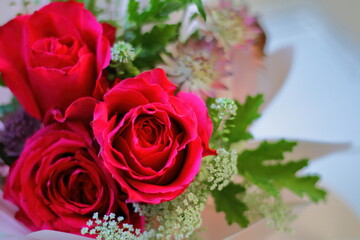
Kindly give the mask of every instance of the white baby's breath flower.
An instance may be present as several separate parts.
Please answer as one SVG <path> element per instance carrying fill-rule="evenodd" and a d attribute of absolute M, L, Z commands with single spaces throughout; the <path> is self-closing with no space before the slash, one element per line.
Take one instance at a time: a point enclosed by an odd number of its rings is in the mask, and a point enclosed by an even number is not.
<path fill-rule="evenodd" d="M 88 233 L 89 232 L 89 228 L 85 227 L 81 229 L 81 234 L 84 235 Z"/>
<path fill-rule="evenodd" d="M 90 227 L 91 226 L 93 225 L 93 221 L 91 220 L 87 220 L 89 221 L 85 224 Z"/>
<path fill-rule="evenodd" d="M 135 229 L 133 225 L 128 223 L 121 223 L 125 219 L 121 216 L 117 218 L 113 212 L 108 215 L 104 215 L 102 219 L 99 219 L 98 214 L 99 213 L 95 213 L 92 219 L 94 219 L 96 224 L 91 220 L 88 221 L 88 226 L 90 227 L 85 227 L 80 230 L 82 235 L 88 234 L 93 235 L 97 235 L 96 239 L 103 240 L 144 240 L 149 239 L 154 237 L 154 231 L 146 231 L 142 233 L 140 229 Z"/>
<path fill-rule="evenodd" d="M 123 41 L 119 41 L 118 43 L 117 41 L 111 49 L 111 60 L 115 62 L 126 63 L 128 63 L 134 60 L 136 56 L 135 50 L 134 49 L 132 45 Z"/>

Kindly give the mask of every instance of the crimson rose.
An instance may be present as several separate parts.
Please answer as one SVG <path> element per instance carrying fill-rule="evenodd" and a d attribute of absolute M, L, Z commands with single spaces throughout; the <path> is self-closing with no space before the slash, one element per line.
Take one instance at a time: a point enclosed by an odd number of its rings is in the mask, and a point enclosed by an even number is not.
<path fill-rule="evenodd" d="M 113 42 L 114 29 L 109 25 L 102 26 L 91 13 L 80 4 L 73 1 L 68 2 L 55 2 L 48 5 L 31 15 L 19 16 L 0 28 L 0 71 L 5 84 L 9 87 L 26 111 L 36 118 L 42 119 L 47 111 L 54 108 L 65 110 L 68 105 L 79 97 L 88 96 L 92 94 L 103 69 L 110 63 L 110 46 L 108 38 Z"/>
<path fill-rule="evenodd" d="M 134 78 L 123 80 L 104 95 L 104 102 L 99 102 L 95 109 L 93 125 L 94 134 L 100 145 L 100 152 L 105 166 L 128 195 L 128 202 L 143 202 L 156 204 L 165 201 L 173 199 L 184 191 L 198 173 L 203 155 L 214 154 L 207 144 L 211 135 L 212 124 L 203 101 L 193 94 L 185 93 L 174 94 L 176 86 L 169 82 L 164 71 L 160 69 L 156 69 L 141 74 Z"/>
<path fill-rule="evenodd" d="M 143 221 L 138 215 L 130 212 L 124 200 L 124 195 L 117 184 L 104 168 L 101 161 L 92 145 L 92 139 L 85 128 L 77 123 L 73 123 L 69 125 L 57 123 L 53 123 L 43 128 L 28 140 L 20 157 L 11 168 L 4 190 L 4 197 L 16 204 L 20 208 L 15 217 L 33 230 L 50 229 L 80 234 L 80 229 L 86 225 L 86 221 L 92 217 L 93 213 L 98 212 L 99 216 L 111 213 L 124 216 L 127 222 L 131 222 L 138 228 L 142 228 Z"/>

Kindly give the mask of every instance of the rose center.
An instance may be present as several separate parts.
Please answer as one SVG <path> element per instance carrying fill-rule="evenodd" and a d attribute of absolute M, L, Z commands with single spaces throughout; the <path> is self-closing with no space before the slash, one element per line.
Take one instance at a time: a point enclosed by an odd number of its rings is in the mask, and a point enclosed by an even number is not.
<path fill-rule="evenodd" d="M 68 54 L 71 50 L 75 43 L 74 39 L 69 37 L 65 37 L 67 38 L 58 39 L 54 38 L 48 38 L 41 40 L 38 41 L 34 44 L 33 49 L 35 51 L 51 53 L 59 55 L 64 55 Z"/>
<path fill-rule="evenodd" d="M 74 202 L 92 205 L 96 202 L 97 198 L 97 189 L 90 177 L 87 173 L 82 170 L 78 169 L 79 170 L 74 171 L 70 177 L 69 180 L 69 185 L 68 185 L 70 196 L 70 200 Z"/>
<path fill-rule="evenodd" d="M 145 118 L 139 119 L 139 120 L 136 125 L 137 136 L 140 142 L 143 146 L 154 145 L 159 141 L 159 135 L 161 131 L 162 126 L 155 118 L 149 117 L 151 118 Z"/>
<path fill-rule="evenodd" d="M 37 41 L 32 45 L 31 52 L 31 63 L 32 67 L 38 67 L 55 68 L 60 69 L 68 67 L 75 65 L 78 60 L 79 43 L 75 39 L 71 37 L 65 37 L 60 39 L 54 38 L 49 38 L 41 39 Z"/>
<path fill-rule="evenodd" d="M 141 133 L 140 135 L 144 137 L 143 138 L 149 143 L 153 145 L 156 139 L 155 131 L 154 130 L 151 126 L 147 125 L 145 125 L 140 129 Z"/>

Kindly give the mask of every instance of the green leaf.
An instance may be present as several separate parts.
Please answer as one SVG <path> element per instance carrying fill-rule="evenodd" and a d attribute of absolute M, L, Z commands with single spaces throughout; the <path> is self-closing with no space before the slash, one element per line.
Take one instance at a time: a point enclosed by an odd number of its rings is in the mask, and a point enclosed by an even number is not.
<path fill-rule="evenodd" d="M 4 82 L 3 82 L 1 74 L 0 75 L 0 86 L 5 86 Z"/>
<path fill-rule="evenodd" d="M 265 141 L 260 144 L 255 150 L 247 150 L 239 154 L 237 166 L 239 174 L 245 177 L 245 179 L 251 182 L 270 194 L 275 197 L 280 197 L 280 191 L 285 188 L 289 189 L 300 197 L 307 196 L 314 202 L 318 202 L 326 198 L 326 192 L 322 189 L 317 187 L 316 184 L 319 180 L 318 176 L 311 175 L 301 176 L 297 176 L 298 171 L 302 169 L 308 165 L 308 160 L 304 159 L 297 161 L 290 161 L 284 162 L 284 153 L 289 152 L 296 146 L 296 142 L 290 142 L 285 140 L 282 140 L 272 143 Z"/>
<path fill-rule="evenodd" d="M 86 9 L 87 9 L 94 13 L 95 15 L 96 11 L 96 0 L 86 0 L 82 1 L 84 2 Z"/>
<path fill-rule="evenodd" d="M 127 11 L 128 13 L 128 21 L 130 21 L 137 22 L 137 21 L 139 14 L 138 12 L 139 10 L 140 3 L 138 1 L 134 0 L 129 0 L 128 5 Z"/>
<path fill-rule="evenodd" d="M 216 206 L 216 211 L 219 212 L 221 211 L 225 213 L 226 219 L 228 224 L 230 225 L 234 223 L 238 224 L 242 227 L 248 227 L 249 221 L 244 214 L 249 208 L 239 199 L 238 195 L 243 193 L 245 190 L 245 188 L 237 184 L 231 183 L 220 191 L 212 191 L 212 195 L 214 198 Z"/>
<path fill-rule="evenodd" d="M 205 22 L 206 20 L 206 14 L 202 0 L 193 0 L 193 1 L 196 5 L 198 9 L 200 15 L 204 20 Z"/>
<path fill-rule="evenodd" d="M 238 107 L 237 113 L 234 119 L 227 121 L 227 125 L 229 130 L 225 137 L 228 138 L 229 143 L 235 143 L 241 140 L 248 140 L 254 137 L 248 132 L 248 129 L 253 122 L 260 117 L 259 109 L 264 100 L 262 95 L 258 95 L 254 97 L 248 96 L 244 104 L 236 103 Z"/>
<path fill-rule="evenodd" d="M 167 52 L 165 50 L 167 45 L 178 39 L 181 22 L 177 24 L 166 24 L 166 21 L 170 19 L 170 14 L 176 11 L 183 9 L 190 4 L 194 0 L 150 0 L 148 5 L 144 8 L 140 8 L 140 4 L 138 0 L 129 0 L 128 5 L 127 23 L 124 27 L 124 33 L 119 39 L 132 44 L 136 49 L 142 49 L 142 51 L 134 62 L 135 67 L 141 70 L 154 68 L 161 60 L 160 54 Z M 150 32 L 143 33 L 143 26 L 154 26 Z"/>
<path fill-rule="evenodd" d="M 16 110 L 19 104 L 16 98 L 14 97 L 13 97 L 10 103 L 4 105 L 0 105 L 0 117 L 3 117 L 5 114 L 13 112 Z"/>
<path fill-rule="evenodd" d="M 128 4 L 128 21 L 133 22 L 136 26 L 140 27 L 146 24 L 151 23 L 158 23 L 166 21 L 169 19 L 169 15 L 173 12 L 185 7 L 187 5 L 182 2 L 178 0 L 161 0 L 163 1 L 155 0 L 150 0 L 149 5 L 140 12 L 139 9 L 140 3 L 135 0 L 130 0 Z"/>
<path fill-rule="evenodd" d="M 237 100 L 221 99 L 218 103 L 216 99 L 212 98 L 208 98 L 206 102 L 210 117 L 213 123 L 213 134 L 211 140 L 211 144 L 218 147 L 222 147 L 229 148 L 233 142 L 234 143 L 250 139 L 253 137 L 248 131 L 249 126 L 253 123 L 254 120 L 260 117 L 259 108 L 263 101 L 263 95 L 258 95 L 253 97 L 252 96 L 248 96 L 245 103 L 241 105 Z M 237 109 L 234 115 L 233 111 L 236 106 Z"/>
<path fill-rule="evenodd" d="M 178 35 L 179 24 L 163 24 L 154 26 L 150 32 L 143 34 L 141 39 L 134 40 L 133 46 L 139 46 L 142 50 L 140 54 L 136 57 L 135 64 L 139 69 L 150 68 L 155 67 L 156 63 L 160 62 L 161 60 L 160 54 L 165 51 L 165 49 L 169 42 L 173 41 L 173 40 L 177 39 Z"/>
<path fill-rule="evenodd" d="M 185 6 L 179 1 L 173 0 L 158 1 L 160 0 L 151 0 L 150 2 L 150 6 L 147 11 L 143 12 L 140 16 L 142 18 L 142 22 L 146 23 L 149 22 L 159 22 L 166 21 L 168 20 L 171 13 L 180 9 Z"/>

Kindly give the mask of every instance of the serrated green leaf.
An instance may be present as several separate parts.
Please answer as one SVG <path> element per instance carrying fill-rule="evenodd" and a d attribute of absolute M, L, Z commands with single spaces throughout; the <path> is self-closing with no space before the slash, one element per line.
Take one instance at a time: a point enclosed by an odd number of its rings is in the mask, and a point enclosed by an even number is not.
<path fill-rule="evenodd" d="M 180 9 L 185 6 L 179 1 L 175 0 L 157 1 L 159 0 L 151 0 L 149 6 L 148 10 L 143 12 L 140 16 L 141 20 L 142 23 L 157 22 L 161 22 L 166 21 L 168 20 L 171 13 Z"/>
<path fill-rule="evenodd" d="M 235 143 L 241 140 L 247 140 L 252 138 L 252 135 L 248 131 L 248 129 L 253 122 L 260 117 L 259 109 L 264 100 L 263 95 L 259 95 L 252 97 L 253 96 L 248 96 L 244 104 L 236 103 L 238 107 L 237 113 L 234 119 L 230 120 L 226 123 L 230 131 L 224 136 L 229 139 L 229 143 Z"/>
<path fill-rule="evenodd" d="M 164 49 L 166 45 L 169 41 L 174 40 L 177 36 L 177 31 L 180 25 L 176 24 L 164 24 L 162 25 L 158 25 L 154 27 L 153 28 L 150 32 L 143 34 L 142 47 L 148 49 L 148 50 L 151 54 L 155 54 L 160 51 L 158 50 Z"/>
<path fill-rule="evenodd" d="M 265 141 L 260 144 L 259 147 L 253 150 L 247 150 L 239 154 L 237 166 L 239 174 L 243 176 L 249 181 L 275 197 L 279 197 L 281 189 L 287 188 L 296 194 L 301 197 L 308 196 L 314 203 L 324 199 L 327 193 L 322 189 L 317 187 L 316 184 L 319 180 L 318 176 L 309 175 L 303 176 L 297 176 L 297 173 L 302 169 L 308 165 L 308 160 L 304 159 L 297 161 L 292 161 L 284 162 L 284 153 L 289 152 L 296 146 L 296 142 L 290 142 L 285 140 L 282 140 L 272 143 Z"/>
<path fill-rule="evenodd" d="M 176 39 L 178 35 L 179 24 L 163 24 L 154 26 L 150 32 L 143 34 L 141 39 L 141 43 L 134 44 L 132 45 L 137 45 L 141 47 L 142 51 L 135 60 L 135 64 L 139 69 L 143 69 L 147 67 L 153 68 L 161 59 L 160 54 L 165 51 L 165 49 L 168 43 Z"/>
<path fill-rule="evenodd" d="M 219 212 L 221 211 L 225 213 L 226 219 L 228 224 L 230 225 L 234 223 L 238 224 L 242 227 L 247 227 L 249 223 L 248 218 L 244 214 L 249 208 L 239 199 L 238 195 L 244 192 L 245 188 L 237 184 L 231 183 L 220 191 L 212 191 L 212 195 L 214 198 L 216 206 L 216 211 Z"/>
<path fill-rule="evenodd" d="M 140 4 L 137 0 L 130 0 L 128 4 L 128 20 L 133 22 L 136 26 L 140 27 L 146 24 L 151 23 L 160 23 L 168 20 L 171 13 L 180 9 L 186 6 L 185 4 L 178 0 L 165 0 L 161 1 L 157 0 L 151 0 L 146 8 L 139 12 L 139 8 Z"/>
<path fill-rule="evenodd" d="M 178 0 L 150 0 L 148 5 L 144 8 L 140 8 L 139 0 L 129 0 L 128 5 L 128 14 L 127 23 L 124 30 L 124 33 L 120 40 L 131 43 L 136 48 L 142 50 L 134 62 L 134 66 L 141 70 L 154 68 L 161 60 L 160 54 L 165 53 L 166 46 L 172 42 L 178 39 L 179 29 L 181 23 L 175 24 L 166 24 L 166 22 L 169 18 L 170 14 L 178 10 L 183 9 L 190 3 L 190 1 Z M 143 26 L 154 26 L 150 32 L 143 33 Z"/>
<path fill-rule="evenodd" d="M 232 104 L 224 99 L 219 102 L 214 98 L 208 98 L 206 102 L 210 117 L 213 123 L 213 134 L 211 140 L 212 144 L 218 147 L 222 147 L 229 148 L 233 142 L 234 143 L 241 141 L 247 140 L 252 138 L 252 136 L 248 131 L 248 129 L 255 119 L 260 118 L 259 109 L 263 101 L 263 95 L 258 95 L 253 97 L 252 96 L 248 96 L 244 104 L 240 104 L 239 102 L 234 99 Z M 237 108 L 235 117 L 232 112 L 229 116 L 230 112 L 226 112 L 227 107 L 234 109 L 234 103 Z M 215 108 L 211 107 L 215 104 Z M 230 104 L 229 106 L 226 104 Z"/>
<path fill-rule="evenodd" d="M 284 160 L 284 154 L 287 152 L 291 152 L 293 149 L 297 144 L 296 142 L 291 141 L 287 141 L 283 139 L 273 143 L 270 143 L 266 141 L 262 142 L 256 149 L 252 150 L 247 150 L 241 153 L 242 158 L 246 160 L 245 164 L 249 166 L 256 166 L 263 163 L 264 161 L 269 160 Z"/>

